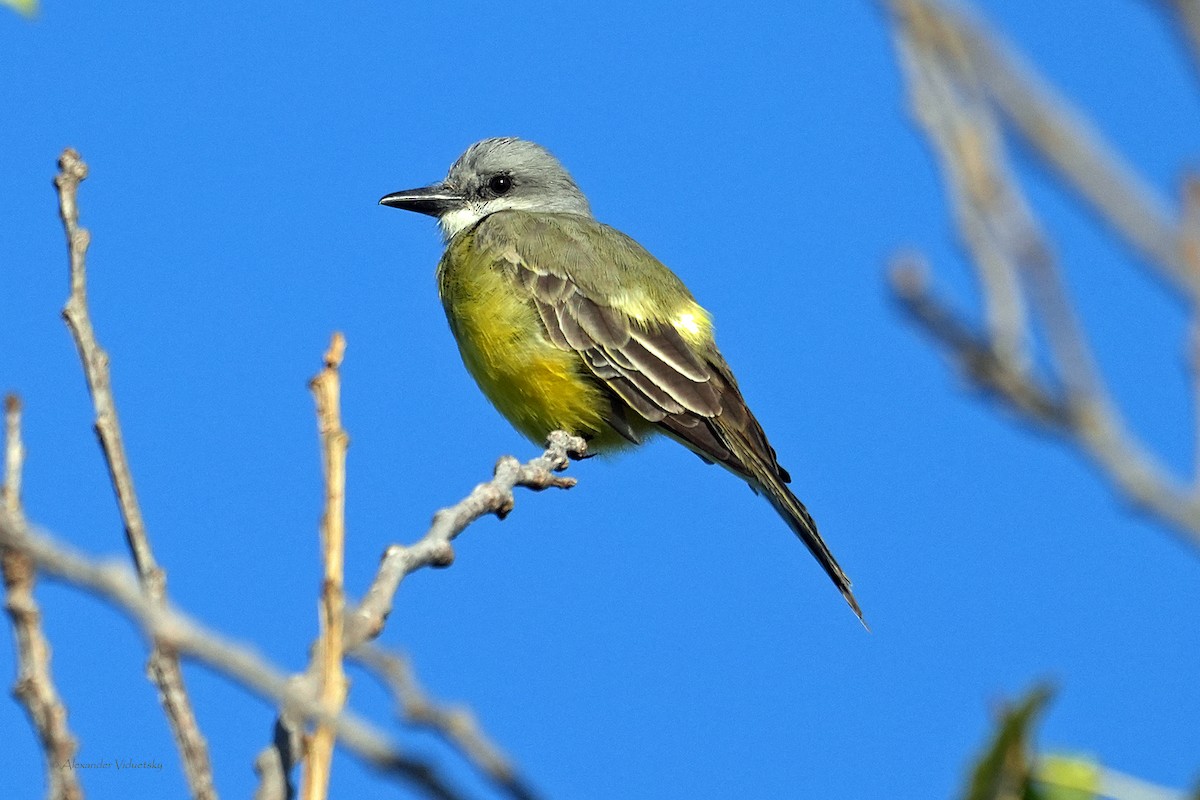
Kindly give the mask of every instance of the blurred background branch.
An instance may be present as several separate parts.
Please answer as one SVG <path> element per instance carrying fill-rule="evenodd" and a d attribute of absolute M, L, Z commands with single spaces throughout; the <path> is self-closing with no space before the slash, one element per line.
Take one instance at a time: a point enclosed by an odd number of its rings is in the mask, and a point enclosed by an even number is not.
<path fill-rule="evenodd" d="M 1178 25 L 1192 50 L 1193 63 L 1200 70 L 1200 0 L 1159 0 L 1165 5 L 1177 16 Z"/>
<path fill-rule="evenodd" d="M 1195 331 L 1200 319 L 1200 274 L 1194 200 L 1186 200 L 1182 207 L 1159 196 L 1087 120 L 966 7 L 924 0 L 887 0 L 900 60 L 908 82 L 911 107 L 938 160 L 961 237 L 977 276 L 984 312 L 980 327 L 938 298 L 920 257 L 898 257 L 891 269 L 892 293 L 912 320 L 940 345 L 971 384 L 1001 401 L 1021 417 L 1061 436 L 1092 461 L 1129 501 L 1168 524 L 1186 543 L 1200 548 L 1200 475 L 1177 476 L 1132 433 L 1097 367 L 1090 344 L 1065 285 L 1051 242 L 1034 214 L 1009 159 L 1006 133 L 1030 148 L 1072 194 L 1099 217 L 1116 238 L 1144 259 L 1151 276 L 1162 282 L 1189 309 Z M 1178 3 L 1180 21 L 1195 22 L 1195 3 Z M 1199 358 L 1190 362 L 1193 385 L 1200 386 Z M 1184 198 L 1195 195 L 1194 181 L 1185 181 Z M 1044 340 L 1044 354 L 1034 344 Z"/>

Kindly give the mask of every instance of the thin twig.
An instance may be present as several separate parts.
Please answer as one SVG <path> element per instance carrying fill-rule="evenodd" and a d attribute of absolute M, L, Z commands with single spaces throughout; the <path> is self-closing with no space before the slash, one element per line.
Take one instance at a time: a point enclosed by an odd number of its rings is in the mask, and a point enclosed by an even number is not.
<path fill-rule="evenodd" d="M 1068 396 L 1093 396 L 1102 392 L 1101 381 L 1058 274 L 1050 246 L 1005 157 L 1000 122 L 988 94 L 988 82 L 994 79 L 983 64 L 974 63 L 966 36 L 951 27 L 939 5 L 921 0 L 904 0 L 906 26 L 898 37 L 916 114 L 926 131 L 945 174 L 954 213 L 970 246 L 988 308 L 999 302 L 1013 303 L 1007 293 L 1025 288 L 1049 335 L 1049 343 Z M 1005 357 L 1025 365 L 1031 360 L 1021 351 L 1010 356 L 1010 340 L 1029 341 L 1032 333 L 1006 331 L 1001 339 L 994 329 L 989 330 L 989 345 Z M 988 276 L 999 268 L 1007 275 L 1000 298 L 992 296 L 1002 284 Z M 1020 320 L 1026 326 L 1030 321 L 1027 315 Z"/>
<path fill-rule="evenodd" d="M 334 727 L 342 743 L 376 768 L 403 778 L 430 797 L 451 800 L 460 796 L 431 765 L 420 759 L 405 754 L 378 728 L 350 711 L 335 713 L 325 708 L 317 696 L 246 646 L 235 642 L 206 627 L 165 601 L 153 601 L 145 595 L 129 569 L 118 563 L 93 561 L 19 519 L 0 511 L 0 546 L 16 549 L 28 555 L 41 572 L 87 592 L 121 611 L 137 623 L 148 640 L 168 646 L 173 652 L 187 656 L 304 718 Z"/>
<path fill-rule="evenodd" d="M 46 763 L 48 795 L 51 800 L 81 800 L 83 793 L 74 769 L 65 768 L 73 759 L 79 745 L 68 727 L 66 709 L 56 689 L 51 672 L 51 649 L 41 626 L 41 612 L 33 594 L 36 577 L 35 563 L 25 553 L 9 548 L 0 548 L 4 584 L 6 593 L 5 608 L 13 623 L 17 648 L 18 676 L 12 692 L 25 708 L 41 744 Z M 5 482 L 2 488 L 3 509 L 14 519 L 22 520 L 21 485 L 25 452 L 21 437 L 21 402 L 15 394 L 5 397 Z"/>
<path fill-rule="evenodd" d="M 371 670 L 390 691 L 396 702 L 397 716 L 404 722 L 429 729 L 457 748 L 478 770 L 515 800 L 533 800 L 537 796 L 515 769 L 508 757 L 485 735 L 471 710 L 463 706 L 446 707 L 434 702 L 421 687 L 407 658 L 367 642 L 350 652 L 349 657 Z"/>
<path fill-rule="evenodd" d="M 334 713 L 344 706 L 348 689 L 343 662 L 343 636 L 345 615 L 344 564 L 346 460 L 349 437 L 341 424 L 339 368 L 343 360 L 346 342 L 341 333 L 335 333 L 324 359 L 324 369 L 309 383 L 316 402 L 325 484 L 325 507 L 321 527 L 325 572 L 322 587 L 321 632 L 313 658 L 317 670 L 321 701 L 326 709 Z M 334 744 L 334 729 L 326 724 L 319 724 L 311 737 L 304 764 L 301 796 L 306 800 L 324 800 L 328 795 L 331 762 Z"/>
<path fill-rule="evenodd" d="M 66 148 L 59 159 L 59 173 L 56 177 L 60 211 L 69 249 L 70 295 L 62 313 L 72 334 L 81 360 L 96 414 L 95 429 L 104 454 L 124 524 L 127 542 L 143 589 L 150 602 L 166 602 L 166 574 L 156 563 L 137 499 L 132 476 L 122 437 L 112 390 L 108 355 L 98 344 L 91 321 L 87 301 L 86 256 L 91 234 L 79 224 L 77 193 L 80 182 L 87 177 L 88 167 L 74 149 Z M 207 744 L 199 729 L 177 655 L 168 648 L 155 644 L 146 669 L 156 687 L 180 752 L 191 791 L 195 800 L 217 800 Z"/>
<path fill-rule="evenodd" d="M 55 180 L 59 199 L 60 211 L 69 250 L 70 295 L 62 313 L 78 349 L 96 414 L 95 429 L 104 453 L 125 527 L 127 541 L 136 567 L 151 596 L 161 596 L 161 571 L 155 561 L 139 506 L 120 430 L 111 384 L 108 355 L 98 343 L 90 318 L 87 299 L 87 273 L 86 256 L 90 241 L 90 232 L 79 225 L 77 195 L 80 182 L 88 176 L 88 167 L 75 150 L 67 148 L 59 158 L 59 172 Z"/>
<path fill-rule="evenodd" d="M 513 509 L 515 502 L 513 488 L 519 486 L 539 491 L 549 488 L 569 488 L 575 485 L 575 479 L 554 474 L 567 468 L 572 458 L 582 458 L 586 452 L 586 442 L 581 438 L 558 430 L 549 435 L 545 453 L 523 464 L 510 456 L 504 456 L 496 463 L 493 479 L 479 485 L 461 502 L 435 512 L 431 526 L 420 540 L 411 545 L 391 545 L 385 551 L 375 578 L 360 604 L 350 612 L 346 630 L 346 649 L 350 650 L 376 637 L 382 629 L 391 610 L 394 596 L 404 577 L 426 566 L 447 567 L 455 560 L 451 543 L 469 524 L 486 515 L 493 514 L 502 519 Z"/>

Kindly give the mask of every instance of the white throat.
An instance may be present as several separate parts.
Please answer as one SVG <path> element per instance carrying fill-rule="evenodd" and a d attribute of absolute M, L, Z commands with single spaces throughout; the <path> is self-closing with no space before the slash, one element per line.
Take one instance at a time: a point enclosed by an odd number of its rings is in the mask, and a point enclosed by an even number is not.
<path fill-rule="evenodd" d="M 590 217 L 590 210 L 585 199 L 581 195 L 578 199 L 571 197 L 564 202 L 551 198 L 502 198 L 481 202 L 468 202 L 462 207 L 442 214 L 438 219 L 444 239 L 447 243 L 457 234 L 472 227 L 486 216 L 500 211 L 513 210 L 554 213 L 572 213 Z"/>
<path fill-rule="evenodd" d="M 445 213 L 438 218 L 438 223 L 441 228 L 445 241 L 449 242 L 455 235 L 471 227 L 485 216 L 485 212 L 481 209 L 468 204 L 461 208 Z"/>

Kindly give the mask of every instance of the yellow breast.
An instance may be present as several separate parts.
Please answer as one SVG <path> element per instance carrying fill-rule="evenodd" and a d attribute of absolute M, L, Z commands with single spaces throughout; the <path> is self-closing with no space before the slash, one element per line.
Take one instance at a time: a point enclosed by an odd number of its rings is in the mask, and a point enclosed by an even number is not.
<path fill-rule="evenodd" d="M 540 445 L 551 430 L 562 429 L 589 438 L 592 450 L 608 450 L 625 442 L 604 421 L 611 412 L 610 402 L 577 353 L 562 350 L 549 341 L 532 302 L 522 295 L 501 264 L 471 261 L 474 253 L 468 246 L 449 249 L 439 266 L 439 291 L 464 363 L 486 396 L 518 431 Z"/>

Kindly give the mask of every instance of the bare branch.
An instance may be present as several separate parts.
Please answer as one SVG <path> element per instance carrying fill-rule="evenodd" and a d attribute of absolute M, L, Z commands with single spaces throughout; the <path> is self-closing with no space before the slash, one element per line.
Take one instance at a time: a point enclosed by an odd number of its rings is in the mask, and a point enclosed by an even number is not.
<path fill-rule="evenodd" d="M 344 565 L 346 459 L 349 437 L 341 425 L 339 369 L 344 356 L 345 340 L 341 333 L 335 333 L 324 359 L 324 369 L 309 383 L 316 402 L 321 443 L 326 498 L 321 527 L 325 572 L 322 589 L 321 633 L 313 657 L 313 665 L 317 668 L 322 704 L 331 711 L 340 710 L 345 703 L 348 687 L 343 665 L 343 636 L 345 616 Z M 327 724 L 320 724 L 310 739 L 302 782 L 301 796 L 306 800 L 322 800 L 327 797 L 335 731 Z"/>
<path fill-rule="evenodd" d="M 141 590 L 138 582 L 123 564 L 94 562 L 5 512 L 0 512 L 0 546 L 15 549 L 29 556 L 39 571 L 87 591 L 129 616 L 150 640 L 197 661 L 309 721 L 332 726 L 343 744 L 376 768 L 403 778 L 430 797 L 449 800 L 460 797 L 428 763 L 403 753 L 380 729 L 349 711 L 337 713 L 327 709 L 314 694 L 246 646 L 227 639 L 163 601 L 150 600 Z"/>
<path fill-rule="evenodd" d="M 68 147 L 59 158 L 59 172 L 55 180 L 59 198 L 60 213 L 68 244 L 70 272 L 70 293 L 63 315 L 73 336 L 83 367 L 96 414 L 95 430 L 102 448 L 125 527 L 126 538 L 143 589 L 151 602 L 166 601 L 166 574 L 156 563 L 138 502 L 118 419 L 112 390 L 108 355 L 97 342 L 87 305 L 86 254 L 90 241 L 90 233 L 79 225 L 77 194 L 80 182 L 87 177 L 88 168 L 76 151 Z M 207 745 L 200 731 L 187 691 L 177 656 L 168 649 L 155 645 L 146 668 L 158 691 L 183 761 L 192 795 L 198 800 L 217 800 Z"/>
<path fill-rule="evenodd" d="M 429 729 L 457 748 L 483 774 L 515 800 L 533 800 L 537 796 L 515 769 L 505 754 L 485 735 L 471 710 L 466 707 L 444 707 L 431 700 L 420 685 L 407 658 L 366 642 L 349 653 L 351 658 L 373 671 L 390 691 L 396 700 L 397 716 L 404 722 Z"/>
<path fill-rule="evenodd" d="M 41 627 L 41 611 L 32 593 L 36 579 L 35 565 L 25 553 L 9 548 L 0 548 L 0 558 L 6 595 L 5 607 L 14 627 L 17 649 L 18 676 L 12 692 L 25 708 L 41 744 L 46 761 L 47 783 L 51 800 L 81 800 L 83 793 L 74 770 L 62 768 L 73 760 L 78 744 L 67 724 L 67 711 L 56 689 L 51 673 L 51 648 Z M 23 466 L 25 454 L 20 432 L 21 404 L 17 395 L 8 395 L 5 400 L 5 482 L 2 490 L 3 508 L 14 519 L 23 519 L 20 497 Z"/>
<path fill-rule="evenodd" d="M 944 171 L 952 205 L 979 272 L 987 306 L 1016 303 L 1007 294 L 1027 287 L 1034 310 L 1041 313 L 1066 391 L 1075 395 L 1101 392 L 1101 380 L 1059 278 L 1050 246 L 1006 161 L 1000 123 L 985 91 L 990 75 L 970 59 L 970 52 L 961 36 L 944 34 L 945 22 L 936 4 L 906 0 L 906 6 L 913 9 L 898 39 L 910 82 L 915 114 L 926 130 Z M 1023 351 L 1013 352 L 1009 341 L 1027 342 L 1031 333 L 1006 331 L 1002 339 L 994 329 L 989 331 L 990 347 L 1026 370 L 1028 360 Z M 999 271 L 1011 276 L 1002 281 L 988 275 Z M 1005 296 L 992 297 L 1001 284 Z"/>
<path fill-rule="evenodd" d="M 893 267 L 892 278 L 894 294 L 911 317 L 946 349 L 950 356 L 968 378 L 980 388 L 1007 403 L 1029 419 L 1047 426 L 1051 431 L 1075 440 L 1135 504 L 1168 520 L 1181 530 L 1185 541 L 1200 546 L 1200 538 L 1190 535 L 1200 518 L 1200 498 L 1175 483 L 1154 458 L 1129 436 L 1101 400 L 1083 396 L 1062 399 L 1015 363 L 1005 358 L 928 292 L 920 268 L 903 264 Z"/>
<path fill-rule="evenodd" d="M 126 530 L 127 541 L 139 574 L 153 596 L 161 594 L 159 569 L 153 556 L 138 502 L 119 426 L 108 367 L 109 357 L 97 341 L 90 318 L 87 300 L 86 254 L 90 243 L 90 232 L 79 225 L 77 198 L 79 183 L 88 176 L 88 167 L 77 152 L 68 147 L 59 158 L 59 173 L 54 181 L 59 194 L 60 214 L 68 243 L 70 271 L 70 294 L 63 313 L 78 350 L 96 413 L 95 429 L 104 453 Z"/>
<path fill-rule="evenodd" d="M 480 484 L 465 498 L 455 505 L 436 511 L 431 526 L 420 540 L 409 546 L 391 545 L 385 551 L 375 578 L 361 603 L 349 613 L 346 632 L 347 651 L 376 637 L 382 629 L 391 610 L 394 596 L 404 577 L 426 566 L 445 567 L 453 563 L 454 553 L 451 543 L 469 524 L 486 515 L 494 514 L 503 520 L 515 505 L 513 488 L 519 486 L 539 491 L 549 488 L 569 488 L 575 485 L 575 479 L 554 474 L 567 468 L 571 458 L 583 458 L 586 452 L 586 441 L 559 430 L 549 434 L 546 452 L 522 465 L 510 455 L 498 459 L 492 480 Z"/>

